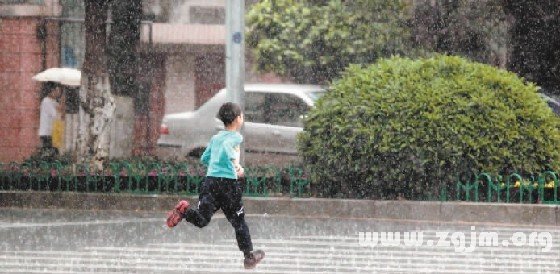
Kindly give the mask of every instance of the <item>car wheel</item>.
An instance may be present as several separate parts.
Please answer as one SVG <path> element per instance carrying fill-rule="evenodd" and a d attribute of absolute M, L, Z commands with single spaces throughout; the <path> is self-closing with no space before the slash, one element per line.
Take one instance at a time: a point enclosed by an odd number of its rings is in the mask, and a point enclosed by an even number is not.
<path fill-rule="evenodd" d="M 197 158 L 201 157 L 205 149 L 204 147 L 198 147 L 200 148 L 196 148 L 190 151 L 187 155 L 191 157 L 197 157 Z"/>

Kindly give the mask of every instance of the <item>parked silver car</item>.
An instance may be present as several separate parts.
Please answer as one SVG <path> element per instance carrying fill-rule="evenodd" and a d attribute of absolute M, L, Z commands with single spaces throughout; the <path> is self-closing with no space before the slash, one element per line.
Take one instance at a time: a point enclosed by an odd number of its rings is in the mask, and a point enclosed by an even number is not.
<path fill-rule="evenodd" d="M 314 102 L 326 91 L 319 86 L 307 85 L 266 84 L 247 84 L 245 88 L 245 122 L 243 131 L 245 148 L 245 152 L 289 154 L 293 155 L 297 154 L 296 145 L 296 135 L 303 130 L 303 119 L 309 109 L 314 106 Z M 226 102 L 226 90 L 222 89 L 196 111 L 164 115 L 158 141 L 159 146 L 173 147 L 180 149 L 181 155 L 199 156 L 204 149 L 212 135 L 223 129 L 223 123 L 216 116 L 221 105 Z"/>
<path fill-rule="evenodd" d="M 556 115 L 560 116 L 560 101 L 559 101 L 556 99 L 541 92 L 542 93 L 538 93 L 542 99 L 546 100 L 545 101 L 551 109 Z"/>

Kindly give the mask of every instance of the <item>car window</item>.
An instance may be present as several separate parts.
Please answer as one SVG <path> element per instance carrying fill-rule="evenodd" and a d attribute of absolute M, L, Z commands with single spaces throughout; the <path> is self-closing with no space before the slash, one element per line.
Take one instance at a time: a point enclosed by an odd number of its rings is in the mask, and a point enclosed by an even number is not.
<path fill-rule="evenodd" d="M 308 110 L 308 105 L 300 98 L 292 94 L 282 94 L 268 94 L 267 97 L 265 114 L 266 114 L 265 120 L 269 123 L 275 125 L 295 127 L 303 127 L 303 117 Z"/>
<path fill-rule="evenodd" d="M 260 123 L 267 123 L 265 116 L 265 93 L 247 92 L 245 95 L 245 120 L 249 122 Z"/>

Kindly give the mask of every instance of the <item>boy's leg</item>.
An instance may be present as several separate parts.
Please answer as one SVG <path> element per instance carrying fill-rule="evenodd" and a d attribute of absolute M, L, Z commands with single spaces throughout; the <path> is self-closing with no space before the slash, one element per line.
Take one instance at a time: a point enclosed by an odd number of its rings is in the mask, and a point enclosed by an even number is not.
<path fill-rule="evenodd" d="M 204 227 L 210 222 L 211 218 L 215 212 L 219 207 L 215 198 L 216 192 L 216 183 L 215 179 L 207 177 L 204 181 L 201 187 L 199 196 L 199 200 L 198 205 L 196 209 L 190 208 L 185 212 L 184 216 L 185 220 L 200 228 Z"/>
<path fill-rule="evenodd" d="M 222 209 L 226 217 L 233 227 L 235 229 L 236 237 L 239 249 L 245 253 L 250 253 L 253 249 L 252 242 L 249 230 L 244 218 L 245 215 L 242 200 L 242 191 L 239 182 L 223 182 L 227 184 L 224 188 L 227 190 L 223 194 Z"/>
<path fill-rule="evenodd" d="M 231 223 L 235 230 L 237 242 L 240 250 L 243 252 L 245 257 L 244 262 L 244 267 L 247 269 L 255 268 L 258 263 L 263 259 L 265 255 L 264 251 L 260 250 L 253 251 L 252 241 L 249 230 L 244 218 L 245 214 L 242 199 L 242 189 L 239 181 L 227 182 L 226 190 L 220 198 L 223 199 L 222 204 L 222 209 L 228 220 Z"/>
<path fill-rule="evenodd" d="M 192 208 L 187 201 L 180 201 L 178 205 L 168 214 L 167 225 L 170 227 L 174 227 L 184 218 L 189 222 L 201 228 L 207 225 L 210 221 L 213 214 L 219 207 L 214 197 L 215 195 L 215 182 L 213 178 L 207 178 L 204 181 L 200 188 L 199 201 L 197 209 Z"/>

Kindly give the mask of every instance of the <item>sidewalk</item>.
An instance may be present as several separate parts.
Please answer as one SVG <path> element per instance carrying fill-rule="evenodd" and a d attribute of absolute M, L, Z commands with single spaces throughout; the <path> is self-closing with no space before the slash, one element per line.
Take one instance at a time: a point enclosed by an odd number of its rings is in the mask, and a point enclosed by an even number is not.
<path fill-rule="evenodd" d="M 247 211 L 252 214 L 285 215 L 296 217 L 359 219 L 385 219 L 390 220 L 464 223 L 489 223 L 519 225 L 560 226 L 560 206 L 555 205 L 451 202 L 386 201 L 333 199 L 305 198 L 292 198 L 276 197 L 262 198 L 244 197 L 244 203 Z M 61 209 L 82 210 L 116 210 L 139 211 L 166 211 L 173 207 L 178 200 L 185 198 L 174 195 L 145 195 L 50 192 L 11 192 L 1 191 L 0 196 L 0 207 L 9 208 Z M 197 202 L 196 197 L 187 197 L 194 206 Z"/>
<path fill-rule="evenodd" d="M 557 273 L 560 266 L 560 227 L 517 226 L 494 224 L 434 223 L 397 220 L 321 218 L 255 214 L 246 215 L 255 249 L 265 250 L 267 256 L 257 268 L 249 271 L 243 269 L 243 257 L 237 246 L 233 229 L 223 214 L 216 214 L 208 226 L 201 229 L 183 221 L 173 229 L 166 228 L 164 212 L 140 211 L 81 210 L 0 208 L 0 273 L 142 273 L 243 274 L 252 273 L 283 274 L 290 273 L 307 274 L 330 273 L 430 273 L 453 274 Z M 396 242 L 381 236 L 377 245 L 364 234 L 389 232 L 398 233 L 402 238 Z M 405 234 L 422 233 L 410 243 Z M 494 233 L 497 245 L 492 245 L 493 240 L 479 240 Z M 513 244 L 514 239 L 520 240 L 523 234 L 525 244 Z M 473 249 L 462 253 L 463 248 Z"/>

